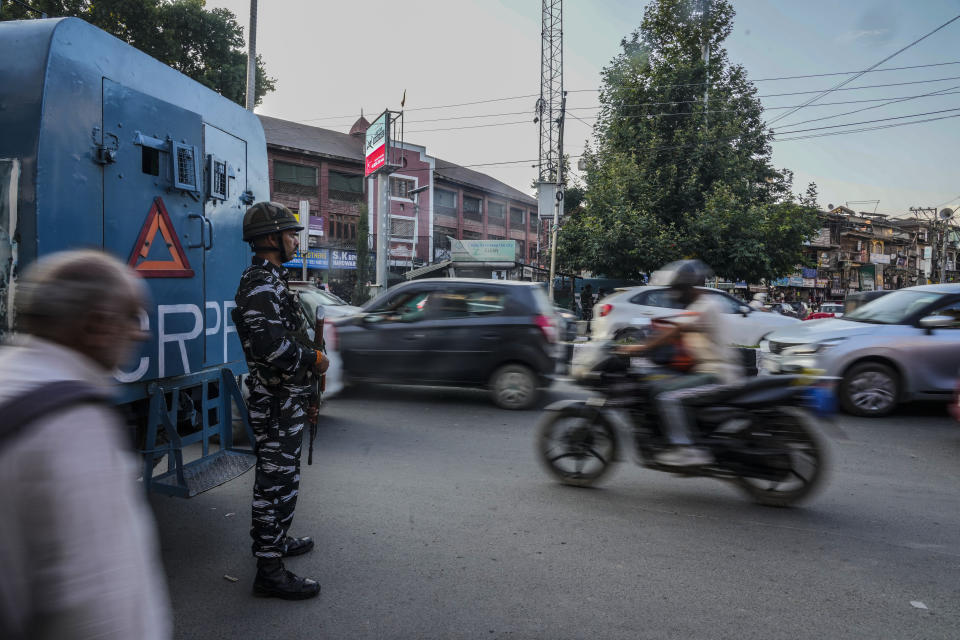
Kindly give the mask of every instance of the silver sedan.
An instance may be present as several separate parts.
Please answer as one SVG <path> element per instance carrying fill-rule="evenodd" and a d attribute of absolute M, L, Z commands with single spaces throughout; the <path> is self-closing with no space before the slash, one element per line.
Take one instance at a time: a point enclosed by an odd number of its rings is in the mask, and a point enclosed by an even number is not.
<path fill-rule="evenodd" d="M 839 319 L 814 320 L 773 332 L 761 343 L 761 372 L 771 374 L 791 373 L 804 369 L 822 369 L 827 375 L 840 378 L 839 398 L 844 409 L 850 413 L 863 416 L 881 416 L 890 413 L 899 402 L 917 399 L 949 399 L 955 385 L 960 364 L 960 283 L 912 287 L 896 291 L 870 302 Z"/>

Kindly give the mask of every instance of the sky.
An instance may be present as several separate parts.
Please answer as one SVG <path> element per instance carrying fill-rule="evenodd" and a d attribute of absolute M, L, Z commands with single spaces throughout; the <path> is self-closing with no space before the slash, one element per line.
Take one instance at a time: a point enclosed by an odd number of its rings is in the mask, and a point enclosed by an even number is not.
<path fill-rule="evenodd" d="M 371 120 L 386 108 L 398 110 L 405 91 L 406 141 L 426 146 L 428 154 L 463 165 L 515 162 L 507 165 L 474 167 L 524 191 L 532 192 L 538 148 L 538 127 L 532 119 L 540 77 L 540 0 L 420 0 L 343 3 L 314 0 L 259 0 L 257 50 L 278 87 L 255 109 L 258 113 L 345 132 L 362 112 Z M 864 70 L 960 14 L 960 0 L 850 0 L 842 4 L 831 0 L 736 0 L 734 30 L 724 45 L 732 62 L 743 65 L 762 98 L 768 121 L 839 83 L 854 74 L 782 80 L 768 78 Z M 960 183 L 957 162 L 959 117 L 870 131 L 774 142 L 773 164 L 795 172 L 794 192 L 802 192 L 810 180 L 818 184 L 821 205 L 848 205 L 857 210 L 904 216 L 912 206 L 960 206 Z M 880 126 L 960 114 L 960 63 L 960 40 L 959 19 L 877 68 L 937 66 L 866 73 L 843 89 L 883 84 L 892 86 L 836 91 L 773 124 L 774 130 L 783 132 L 910 116 L 851 128 Z M 565 0 L 564 5 L 564 85 L 568 91 L 565 152 L 577 157 L 591 136 L 601 72 L 620 51 L 620 41 L 639 26 L 646 2 L 626 0 Z M 821 103 L 916 96 L 936 91 L 953 91 L 957 94 L 917 98 L 857 113 L 804 123 L 883 103 L 879 101 L 817 107 Z M 207 6 L 230 8 L 244 27 L 249 24 L 249 0 L 208 0 Z M 793 134 L 780 133 L 781 139 L 844 131 L 845 126 Z M 815 92 L 789 96 L 771 94 Z"/>

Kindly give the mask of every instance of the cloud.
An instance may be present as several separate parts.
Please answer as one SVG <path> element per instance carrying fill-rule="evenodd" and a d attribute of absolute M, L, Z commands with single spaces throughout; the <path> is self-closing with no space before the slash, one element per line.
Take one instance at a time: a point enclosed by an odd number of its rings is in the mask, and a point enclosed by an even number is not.
<path fill-rule="evenodd" d="M 838 42 L 844 44 L 849 44 L 859 40 L 870 40 L 875 41 L 888 39 L 891 29 L 859 29 L 845 32 L 836 38 Z"/>

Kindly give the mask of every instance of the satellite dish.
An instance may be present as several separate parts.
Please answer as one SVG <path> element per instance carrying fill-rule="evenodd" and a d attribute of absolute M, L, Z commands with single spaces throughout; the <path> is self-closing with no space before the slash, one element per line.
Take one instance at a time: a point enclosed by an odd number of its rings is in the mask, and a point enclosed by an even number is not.
<path fill-rule="evenodd" d="M 940 210 L 938 215 L 941 219 L 946 220 L 952 218 L 954 213 L 953 209 L 945 208 Z"/>
<path fill-rule="evenodd" d="M 828 210 L 832 211 L 835 208 L 833 204 L 828 204 Z"/>

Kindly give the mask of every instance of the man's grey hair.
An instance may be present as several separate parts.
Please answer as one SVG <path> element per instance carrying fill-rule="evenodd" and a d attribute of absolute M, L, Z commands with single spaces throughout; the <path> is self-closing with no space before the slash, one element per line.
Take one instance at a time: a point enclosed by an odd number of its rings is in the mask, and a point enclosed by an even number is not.
<path fill-rule="evenodd" d="M 72 250 L 52 254 L 29 266 L 17 283 L 16 298 L 17 330 L 43 337 L 53 337 L 73 325 L 90 311 L 112 309 L 132 295 L 144 295 L 143 283 L 130 268 L 108 254 L 94 250 Z"/>

